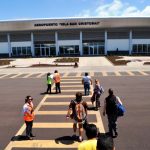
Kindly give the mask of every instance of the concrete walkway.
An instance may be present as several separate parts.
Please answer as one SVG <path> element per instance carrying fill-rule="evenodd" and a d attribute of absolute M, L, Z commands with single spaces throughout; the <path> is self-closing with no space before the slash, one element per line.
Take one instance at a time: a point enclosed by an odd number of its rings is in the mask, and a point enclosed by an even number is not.
<path fill-rule="evenodd" d="M 18 68 L 5 68 L 8 66 L 2 66 L 0 69 L 0 74 L 4 74 L 6 73 L 10 74 L 15 73 L 13 74 L 22 73 L 42 73 L 53 72 L 57 69 L 58 71 L 63 73 L 74 72 L 87 72 L 91 71 L 96 72 L 107 71 L 105 72 L 122 71 L 126 71 L 124 70 L 133 71 L 150 71 L 150 65 L 136 65 L 136 63 L 133 64 L 135 65 L 119 66 L 114 66 L 104 57 L 80 57 L 79 67 L 78 68 L 70 67 L 41 67 L 37 68 L 29 67 L 26 68 L 25 66 L 27 65 L 31 66 L 33 64 L 45 63 L 49 64 L 53 62 L 55 58 L 39 58 L 21 59 L 17 59 L 17 61 L 14 61 L 13 64 L 14 65 L 18 66 Z M 147 57 L 148 60 L 150 57 Z M 132 58 L 131 56 L 130 58 Z M 144 58 L 146 58 L 145 56 Z M 138 58 L 139 60 L 139 57 Z"/>

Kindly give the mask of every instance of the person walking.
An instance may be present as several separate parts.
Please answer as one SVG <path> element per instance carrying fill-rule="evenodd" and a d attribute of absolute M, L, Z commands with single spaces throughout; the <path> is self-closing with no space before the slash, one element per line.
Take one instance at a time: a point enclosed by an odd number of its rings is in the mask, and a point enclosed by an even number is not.
<path fill-rule="evenodd" d="M 54 71 L 54 75 L 53 80 L 54 78 L 55 83 L 56 95 L 58 92 L 61 93 L 60 82 L 61 78 L 60 75 L 57 70 Z"/>
<path fill-rule="evenodd" d="M 51 83 L 52 85 L 53 75 L 51 73 L 47 73 L 47 89 L 46 93 L 48 94 L 48 91 L 51 95 Z"/>
<path fill-rule="evenodd" d="M 84 86 L 84 92 L 85 96 L 90 94 L 90 83 L 92 86 L 92 81 L 90 76 L 89 76 L 87 72 L 86 72 L 84 77 L 82 79 L 82 83 Z"/>
<path fill-rule="evenodd" d="M 77 125 L 78 123 L 79 131 L 79 141 L 80 143 L 83 139 L 82 135 L 83 131 L 83 128 L 84 126 L 87 122 L 87 110 L 88 106 L 86 102 L 82 100 L 82 94 L 81 92 L 77 92 L 76 94 L 76 98 L 70 102 L 68 111 L 66 117 L 69 118 L 74 119 L 73 128 L 75 136 L 76 136 Z"/>
<path fill-rule="evenodd" d="M 27 139 L 31 140 L 34 138 L 32 137 L 36 137 L 32 134 L 32 129 L 34 117 L 34 116 L 33 101 L 32 103 L 33 98 L 31 96 L 27 96 L 25 100 L 25 103 L 23 107 L 23 111 L 24 119 L 26 126 L 26 135 Z"/>
<path fill-rule="evenodd" d="M 86 135 L 88 140 L 84 141 L 80 144 L 79 143 L 78 150 L 96 150 L 97 144 L 97 135 L 98 131 L 97 133 L 97 128 L 95 124 L 88 124 L 86 130 Z"/>
<path fill-rule="evenodd" d="M 105 114 L 107 114 L 108 122 L 109 133 L 112 137 L 116 137 L 118 136 L 117 127 L 117 116 L 118 118 L 117 113 L 118 113 L 117 106 L 117 99 L 115 95 L 114 94 L 112 89 L 109 89 L 108 92 L 109 93 L 108 97 L 105 98 L 104 105 L 103 115 L 105 116 Z M 113 131 L 115 134 L 115 136 L 113 136 Z"/>
<path fill-rule="evenodd" d="M 93 105 L 94 101 L 96 101 L 96 105 L 95 110 L 99 110 L 100 106 L 101 108 L 100 101 L 100 97 L 103 92 L 104 94 L 104 89 L 103 88 L 100 84 L 100 83 L 96 78 L 95 81 L 95 86 L 93 91 L 93 95 L 91 99 Z"/>

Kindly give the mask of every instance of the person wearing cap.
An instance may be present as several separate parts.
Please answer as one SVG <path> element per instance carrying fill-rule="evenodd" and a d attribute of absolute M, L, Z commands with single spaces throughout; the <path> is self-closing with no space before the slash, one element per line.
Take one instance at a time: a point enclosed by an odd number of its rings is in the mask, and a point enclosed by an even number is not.
<path fill-rule="evenodd" d="M 24 119 L 26 126 L 26 135 L 27 139 L 32 140 L 34 136 L 32 133 L 32 129 L 34 117 L 34 111 L 33 106 L 34 108 L 33 103 L 33 98 L 30 96 L 26 96 L 25 103 L 23 107 L 23 111 Z"/>

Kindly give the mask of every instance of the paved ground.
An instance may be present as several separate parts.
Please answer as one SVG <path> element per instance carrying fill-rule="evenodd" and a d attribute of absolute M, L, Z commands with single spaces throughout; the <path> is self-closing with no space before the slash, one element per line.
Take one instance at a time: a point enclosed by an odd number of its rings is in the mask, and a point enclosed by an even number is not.
<path fill-rule="evenodd" d="M 8 76 L 2 77 L 0 80 L 1 88 L 0 93 L 1 97 L 0 106 L 0 118 L 4 118 L 0 125 L 1 134 L 0 139 L 0 149 L 4 149 L 6 145 L 10 146 L 7 150 L 11 149 L 16 150 L 26 150 L 28 146 L 28 150 L 38 149 L 43 150 L 47 145 L 47 149 L 54 150 L 57 148 L 63 150 L 68 148 L 72 150 L 76 149 L 78 143 L 72 139 L 68 141 L 73 133 L 71 127 L 71 121 L 67 121 L 65 117 L 68 101 L 73 98 L 75 91 L 82 91 L 81 79 L 82 73 L 63 73 L 62 76 L 63 76 L 62 87 L 63 91 L 61 95 L 51 94 L 53 95 L 42 95 L 41 93 L 45 91 L 45 76 L 36 78 L 34 75 L 32 77 L 26 75 L 27 78 L 18 78 L 20 77 L 11 78 Z M 150 112 L 149 107 L 150 103 L 149 99 L 150 95 L 149 91 L 150 91 L 150 75 L 132 75 L 127 72 L 119 73 L 123 75 L 120 76 L 112 75 L 112 73 L 91 72 L 92 79 L 99 78 L 102 84 L 105 89 L 105 93 L 101 96 L 102 102 L 107 95 L 107 91 L 109 87 L 114 88 L 116 95 L 120 96 L 127 110 L 125 116 L 119 119 L 118 124 L 119 137 L 115 140 L 115 145 L 117 150 L 135 150 L 139 149 L 146 150 L 150 149 L 149 138 L 150 140 L 149 130 L 149 126 L 150 122 L 149 117 Z M 16 141 L 9 143 L 11 138 L 15 135 L 24 135 L 24 128 L 23 124 L 21 110 L 24 102 L 24 98 L 27 94 L 34 96 L 34 101 L 36 108 L 36 119 L 34 125 L 34 133 L 36 134 L 36 138 L 32 141 Z M 101 112 L 91 111 L 89 113 L 89 122 L 93 122 L 97 124 L 101 132 L 107 131 L 107 119 L 102 116 L 102 123 L 100 117 Z M 83 97 L 88 102 L 90 101 L 90 97 Z M 74 90 L 73 90 L 72 86 L 75 86 Z M 102 128 L 104 123 L 104 129 Z"/>

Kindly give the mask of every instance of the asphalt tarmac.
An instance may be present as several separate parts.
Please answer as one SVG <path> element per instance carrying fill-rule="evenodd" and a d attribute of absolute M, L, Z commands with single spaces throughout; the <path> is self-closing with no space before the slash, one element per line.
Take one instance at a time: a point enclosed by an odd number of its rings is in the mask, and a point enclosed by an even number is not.
<path fill-rule="evenodd" d="M 106 133 L 108 131 L 107 126 L 107 117 L 102 117 L 103 101 L 107 95 L 108 88 L 113 88 L 115 94 L 120 97 L 122 101 L 126 108 L 125 116 L 118 118 L 118 137 L 114 139 L 116 150 L 137 150 L 139 149 L 146 150 L 150 149 L 150 141 L 149 143 L 150 136 L 149 132 L 150 124 L 150 108 L 149 110 L 150 102 L 150 85 L 150 76 L 106 76 L 106 77 L 95 74 L 92 78 L 93 79 L 97 78 L 105 89 L 105 93 L 101 97 L 101 106 L 100 112 Z M 45 96 L 44 92 L 46 91 L 46 83 L 45 78 L 16 78 L 12 79 L 8 78 L 0 79 L 0 96 L 0 116 L 1 120 L 0 127 L 1 134 L 0 135 L 0 149 L 3 150 L 10 142 L 13 136 L 15 136 L 18 131 L 23 125 L 22 107 L 24 103 L 24 100 L 27 95 L 31 95 L 34 99 L 34 103 L 35 107 L 42 101 Z M 66 140 L 70 139 L 73 134 L 71 123 L 71 120 L 66 120 L 65 116 L 68 106 L 70 99 L 73 99 L 76 91 L 83 91 L 80 78 L 76 78 L 75 81 L 69 80 L 73 74 L 69 75 L 68 73 L 69 79 L 62 82 L 62 94 L 56 94 L 48 95 L 43 103 L 38 110 L 39 114 L 37 114 L 35 121 L 35 126 L 33 129 L 33 131 L 36 136 L 33 141 L 36 140 L 45 140 L 47 141 L 58 140 L 56 143 L 62 138 Z M 35 147 L 28 147 L 28 150 L 38 149 L 43 150 L 42 143 L 39 142 L 39 144 L 35 143 L 31 145 Z M 21 147 L 13 147 L 12 150 L 26 150 L 27 143 L 25 143 L 30 141 L 19 141 L 23 143 Z M 97 120 L 95 114 L 89 114 L 89 122 L 96 122 Z M 62 143 L 65 145 L 70 146 L 69 150 L 73 150 L 77 148 L 74 147 L 74 143 Z M 51 150 L 60 149 L 62 150 L 67 149 L 62 147 L 54 147 L 52 148 L 45 148 Z M 82 97 L 88 102 L 90 102 L 90 97 Z M 50 111 L 54 111 L 54 115 L 50 115 L 46 114 Z M 48 123 L 52 124 L 43 124 L 39 126 L 38 125 L 39 122 Z M 80 86 L 73 89 L 73 85 Z M 46 113 L 45 115 L 41 115 L 41 112 Z M 59 104 L 54 106 L 53 102 Z M 62 122 L 62 127 L 58 126 Z M 22 135 L 25 135 L 24 130 Z M 85 134 L 83 139 L 86 139 Z M 65 127 L 67 123 L 69 126 Z M 52 128 L 48 127 L 52 125 Z M 94 111 L 89 111 L 92 113 Z M 61 113 L 57 113 L 60 111 Z M 76 82 L 78 83 L 71 83 Z"/>

